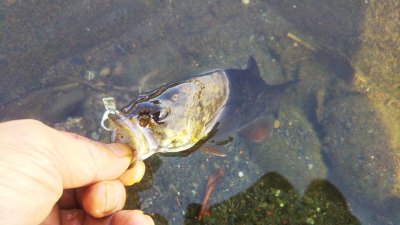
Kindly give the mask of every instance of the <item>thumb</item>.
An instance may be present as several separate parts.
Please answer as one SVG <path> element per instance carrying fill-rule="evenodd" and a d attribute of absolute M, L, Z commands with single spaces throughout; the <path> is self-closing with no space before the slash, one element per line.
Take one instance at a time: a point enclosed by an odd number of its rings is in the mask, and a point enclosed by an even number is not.
<path fill-rule="evenodd" d="M 133 157 L 133 151 L 124 145 L 118 144 L 105 144 L 96 142 L 76 134 L 56 130 L 36 120 L 17 120 L 0 123 L 0 151 L 2 157 L 0 161 L 0 170 L 2 165 L 9 168 L 13 171 L 17 170 L 21 170 L 19 175 L 23 175 L 27 177 L 32 177 L 32 180 L 40 180 L 41 184 L 48 182 L 55 184 L 62 189 L 79 187 L 103 180 L 112 180 L 118 178 L 129 166 Z"/>
<path fill-rule="evenodd" d="M 5 224 L 23 224 L 21 220 L 28 220 L 32 223 L 38 223 L 46 217 L 54 204 L 61 196 L 63 189 L 79 187 L 104 180 L 113 180 L 119 177 L 129 166 L 132 160 L 132 150 L 120 144 L 112 144 L 108 145 L 92 141 L 81 136 L 74 134 L 58 131 L 34 120 L 17 120 L 1 123 L 0 124 L 0 220 Z M 9 222 L 4 223 L 5 219 Z"/>
<path fill-rule="evenodd" d="M 52 134 L 52 143 L 56 158 L 58 158 L 56 167 L 60 174 L 63 184 L 63 188 L 74 188 L 105 180 L 112 180 L 116 179 L 124 173 L 131 163 L 133 158 L 133 151 L 125 145 L 115 143 L 113 144 L 105 144 L 91 140 L 76 134 L 58 131 L 50 128 Z"/>

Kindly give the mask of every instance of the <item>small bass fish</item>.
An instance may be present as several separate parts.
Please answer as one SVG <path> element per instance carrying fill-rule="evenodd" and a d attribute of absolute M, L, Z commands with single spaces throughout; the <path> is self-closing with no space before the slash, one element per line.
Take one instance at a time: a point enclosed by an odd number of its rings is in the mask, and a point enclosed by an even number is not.
<path fill-rule="evenodd" d="M 137 160 L 143 160 L 156 153 L 165 153 L 185 151 L 208 141 L 216 143 L 233 138 L 238 129 L 260 117 L 277 112 L 279 98 L 285 89 L 297 81 L 291 81 L 278 85 L 269 85 L 261 78 L 257 64 L 254 58 L 250 56 L 246 69 L 216 69 L 179 81 L 170 83 L 149 92 L 138 95 L 131 103 L 119 110 L 108 114 L 113 132 L 111 141 L 129 145 L 132 149 L 136 149 L 137 155 Z"/>

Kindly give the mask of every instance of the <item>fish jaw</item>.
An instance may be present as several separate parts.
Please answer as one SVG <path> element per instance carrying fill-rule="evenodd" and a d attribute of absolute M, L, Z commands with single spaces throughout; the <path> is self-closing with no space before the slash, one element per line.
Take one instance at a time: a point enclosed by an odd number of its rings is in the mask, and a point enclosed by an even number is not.
<path fill-rule="evenodd" d="M 138 121 L 133 118 L 129 118 L 123 114 L 109 113 L 108 116 L 113 126 L 111 141 L 128 145 L 131 149 L 136 151 L 136 161 L 142 161 L 157 152 L 157 144 L 150 130 L 139 125 Z"/>

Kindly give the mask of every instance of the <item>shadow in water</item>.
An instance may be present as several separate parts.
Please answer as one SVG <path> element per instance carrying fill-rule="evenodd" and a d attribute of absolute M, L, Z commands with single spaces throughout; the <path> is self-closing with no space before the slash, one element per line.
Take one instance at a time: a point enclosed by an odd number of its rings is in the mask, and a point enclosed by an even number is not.
<path fill-rule="evenodd" d="M 342 194 L 338 191 L 334 185 L 325 180 L 315 180 L 307 187 L 306 192 L 302 195 L 296 191 L 287 179 L 278 173 L 272 172 L 266 174 L 245 191 L 209 208 L 206 214 L 200 222 L 197 217 L 201 206 L 197 204 L 192 204 L 188 206 L 186 213 L 185 224 L 349 224 L 361 224 L 351 213 Z"/>
<path fill-rule="evenodd" d="M 335 186 L 326 180 L 318 179 L 311 182 L 302 196 L 285 177 L 275 172 L 271 172 L 264 175 L 245 191 L 230 198 L 220 203 L 210 206 L 204 214 L 201 220 L 198 219 L 201 206 L 200 204 L 192 204 L 188 205 L 185 214 L 184 224 L 346 224 L 350 225 L 361 224 L 355 216 L 351 213 L 343 196 Z M 168 223 L 166 215 L 155 214 L 150 214 L 157 224 L 163 225 Z M 147 181 L 134 187 L 135 191 L 143 191 L 151 186 L 152 179 L 150 177 Z M 137 202 L 136 208 L 140 208 L 139 197 L 136 195 L 128 195 L 128 202 Z M 149 169 L 146 173 L 150 174 L 156 172 Z M 161 162 L 157 157 L 153 157 L 154 160 Z M 129 207 L 133 207 L 132 203 Z"/>

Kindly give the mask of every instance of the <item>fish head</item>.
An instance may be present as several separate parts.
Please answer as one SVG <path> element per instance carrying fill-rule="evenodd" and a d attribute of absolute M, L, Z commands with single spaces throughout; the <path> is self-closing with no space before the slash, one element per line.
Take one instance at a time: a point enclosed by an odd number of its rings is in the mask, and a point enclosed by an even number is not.
<path fill-rule="evenodd" d="M 112 138 L 112 142 L 125 144 L 137 151 L 137 160 L 141 161 L 153 154 L 157 152 L 161 140 L 162 134 L 167 128 L 166 119 L 170 113 L 170 107 L 163 107 L 159 101 L 144 101 L 146 102 L 135 103 L 134 107 L 128 111 L 123 109 L 119 112 L 113 112 L 108 114 L 108 117 L 111 123 L 111 127 L 113 128 Z"/>
<path fill-rule="evenodd" d="M 192 147 L 207 136 L 217 123 L 218 115 L 226 101 L 227 92 L 225 83 L 221 82 L 223 78 L 221 73 L 216 73 L 214 76 L 210 75 L 188 80 L 158 89 L 150 93 L 144 94 L 119 111 L 108 115 L 114 127 L 113 137 L 112 141 L 129 145 L 131 148 L 136 150 L 138 160 L 143 160 L 148 157 L 157 152 L 164 153 L 184 151 Z"/>

